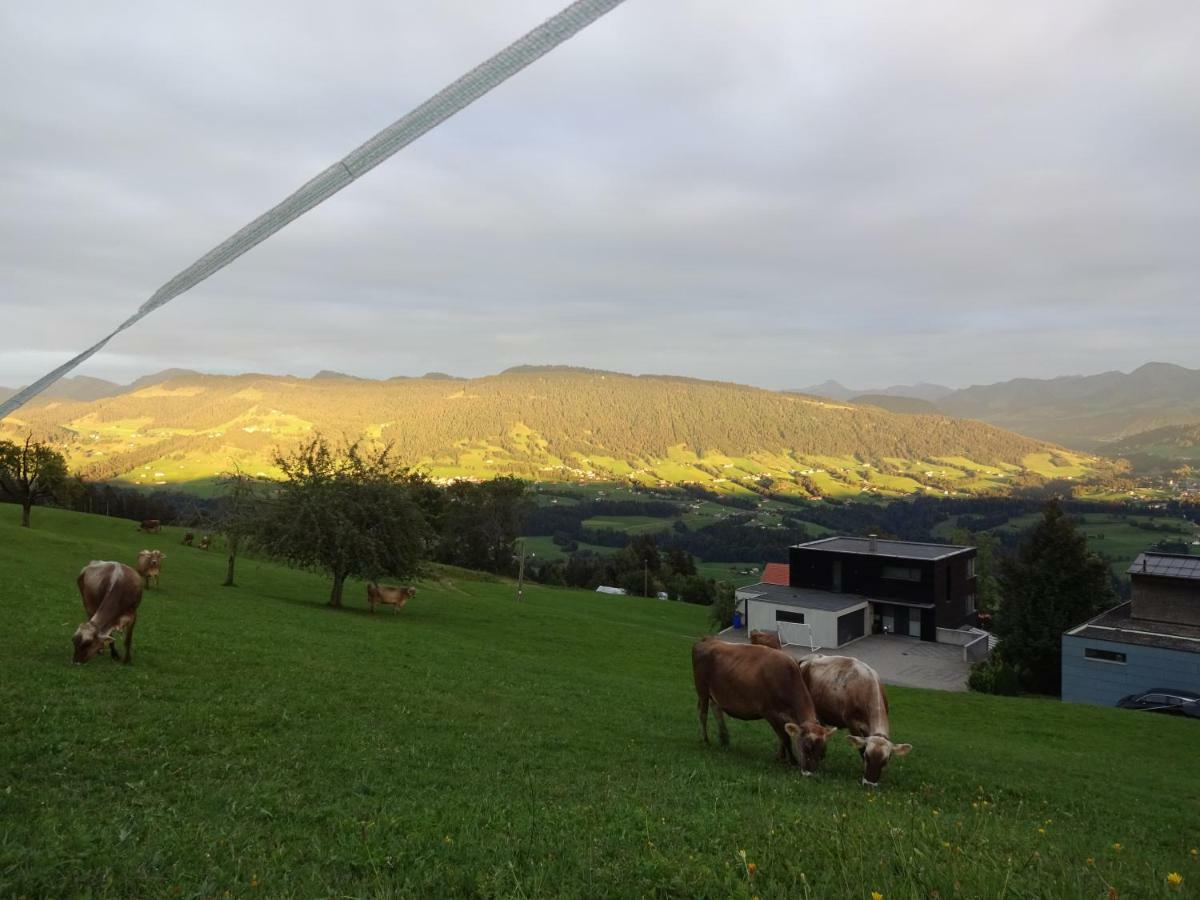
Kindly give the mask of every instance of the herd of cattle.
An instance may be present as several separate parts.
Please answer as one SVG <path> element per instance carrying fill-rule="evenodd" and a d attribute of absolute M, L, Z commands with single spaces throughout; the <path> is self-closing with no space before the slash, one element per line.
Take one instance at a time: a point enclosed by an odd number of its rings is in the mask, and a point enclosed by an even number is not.
<path fill-rule="evenodd" d="M 720 743 L 728 746 L 729 737 L 724 718 L 725 714 L 741 720 L 766 720 L 778 737 L 777 758 L 799 766 L 803 775 L 812 775 L 825 757 L 827 739 L 840 728 L 849 730 L 849 740 L 859 752 L 863 762 L 862 784 L 875 787 L 892 755 L 907 755 L 913 746 L 891 742 L 886 692 L 876 672 L 867 664 L 849 657 L 814 655 L 798 661 L 780 647 L 773 635 L 745 644 L 728 643 L 710 635 L 694 645 L 692 650 L 693 676 L 697 694 L 701 736 L 708 743 L 708 713 L 711 705 L 716 716 Z"/>
<path fill-rule="evenodd" d="M 825 757 L 827 738 L 843 727 L 863 760 L 862 784 L 875 787 L 892 755 L 906 755 L 913 747 L 891 741 L 887 696 L 877 673 L 867 664 L 849 657 L 814 655 L 799 661 L 782 649 L 776 634 L 754 631 L 749 644 L 734 644 L 709 635 L 692 648 L 693 677 L 697 694 L 701 737 L 708 744 L 708 712 L 714 709 L 720 743 L 728 746 L 729 736 L 724 717 L 728 715 L 741 720 L 766 720 L 778 737 L 777 759 L 797 765 L 804 775 L 812 775 Z M 120 659 L 113 633 L 124 632 L 124 663 L 131 663 L 132 636 L 144 588 L 157 585 L 165 555 L 160 550 L 143 550 L 137 555 L 136 568 L 118 562 L 94 560 L 81 571 L 76 581 L 88 619 L 74 633 L 74 663 L 85 663 L 107 646 L 113 659 Z M 391 605 L 396 613 L 417 593 L 414 587 L 372 584 L 367 584 L 367 601 L 373 614 L 377 605 Z M 146 520 L 138 530 L 158 532 L 157 520 Z M 188 532 L 183 541 L 190 546 L 194 535 Z M 205 535 L 200 546 L 206 550 L 210 541 Z"/>
<path fill-rule="evenodd" d="M 73 637 L 74 648 L 73 663 L 85 663 L 107 647 L 113 659 L 120 660 L 113 632 L 123 632 L 125 641 L 124 663 L 131 663 L 132 635 L 144 589 L 158 585 L 163 561 L 167 557 L 162 551 L 156 549 L 139 551 L 134 567 L 111 561 L 92 561 L 78 574 L 77 584 L 88 619 L 78 627 Z M 393 586 L 370 583 L 367 588 L 367 600 L 373 614 L 377 605 L 391 605 L 396 613 L 416 594 L 416 589 L 409 586 Z M 159 520 L 143 520 L 137 530 L 157 534 L 161 529 Z M 209 550 L 211 542 L 210 535 L 203 535 L 198 545 L 200 549 Z M 195 534 L 189 531 L 183 538 L 183 545 L 194 546 Z"/>

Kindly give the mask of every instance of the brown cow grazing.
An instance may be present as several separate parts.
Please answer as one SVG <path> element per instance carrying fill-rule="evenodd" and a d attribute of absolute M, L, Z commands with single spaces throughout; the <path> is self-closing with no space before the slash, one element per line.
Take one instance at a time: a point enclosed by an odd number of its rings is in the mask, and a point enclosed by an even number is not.
<path fill-rule="evenodd" d="M 145 587 L 149 588 L 152 584 L 157 587 L 161 570 L 161 564 L 166 555 L 158 550 L 144 550 L 139 552 L 136 562 L 136 569 L 143 580 Z"/>
<path fill-rule="evenodd" d="M 732 644 L 708 636 L 694 645 L 692 650 L 693 668 L 702 738 L 708 743 L 707 713 L 710 702 L 714 703 L 721 745 L 728 745 L 729 739 L 724 714 L 743 720 L 766 719 L 779 737 L 778 758 L 798 764 L 805 775 L 812 774 L 825 756 L 826 739 L 837 730 L 821 725 L 797 663 L 788 654 L 758 645 Z"/>
<path fill-rule="evenodd" d="M 373 614 L 377 604 L 392 605 L 394 614 L 398 612 L 416 593 L 416 588 L 408 586 L 392 586 L 369 583 L 367 587 L 367 599 Z"/>
<path fill-rule="evenodd" d="M 185 534 L 182 540 L 182 544 L 188 546 L 192 546 L 195 537 L 194 532 L 189 531 L 185 533 Z"/>
<path fill-rule="evenodd" d="M 161 531 L 161 527 L 160 520 L 154 519 L 141 520 L 142 521 L 137 528 L 137 530 L 149 533 Z"/>
<path fill-rule="evenodd" d="M 126 565 L 115 562 L 93 561 L 78 574 L 77 583 L 88 620 L 79 626 L 73 637 L 74 648 L 73 659 L 74 664 L 85 663 L 108 645 L 113 659 L 120 659 L 111 632 L 123 629 L 125 634 L 125 664 L 132 663 L 131 650 L 132 635 L 142 594 L 142 583 L 137 571 Z"/>
<path fill-rule="evenodd" d="M 749 633 L 750 643 L 764 646 L 779 650 L 783 649 L 776 631 L 754 630 Z"/>
<path fill-rule="evenodd" d="M 210 535 L 203 535 L 200 540 L 199 544 L 199 548 L 206 551 L 210 549 L 211 539 Z"/>
<path fill-rule="evenodd" d="M 849 740 L 859 751 L 864 763 L 862 784 L 873 787 L 877 786 L 886 765 L 893 754 L 902 756 L 911 752 L 912 744 L 896 744 L 891 741 L 886 692 L 876 672 L 865 663 L 849 657 L 816 655 L 800 662 L 802 675 L 816 706 L 820 721 L 845 727 L 850 731 Z"/>

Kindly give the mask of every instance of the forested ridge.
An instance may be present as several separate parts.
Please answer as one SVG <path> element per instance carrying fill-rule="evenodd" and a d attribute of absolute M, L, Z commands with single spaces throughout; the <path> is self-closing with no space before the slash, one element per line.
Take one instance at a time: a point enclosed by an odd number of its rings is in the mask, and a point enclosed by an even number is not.
<path fill-rule="evenodd" d="M 119 395 L 87 402 L 53 401 L 28 406 L 3 422 L 5 432 L 32 431 L 71 443 L 82 473 L 93 478 L 113 477 L 163 457 L 265 455 L 272 447 L 289 445 L 310 432 L 392 443 L 397 457 L 411 464 L 488 465 L 493 472 L 529 475 L 553 465 L 587 468 L 591 456 L 620 461 L 634 469 L 684 453 L 693 465 L 712 455 L 747 458 L 757 454 L 852 457 L 864 462 L 894 458 L 913 460 L 955 456 L 986 464 L 1019 464 L 1026 455 L 1048 449 L 1044 444 L 983 423 L 934 415 L 897 415 L 876 407 L 841 404 L 734 384 L 664 376 L 634 376 L 584 370 L 526 367 L 479 379 L 400 378 L 381 381 L 253 375 L 181 375 Z M 474 449 L 489 458 L 463 461 Z"/>

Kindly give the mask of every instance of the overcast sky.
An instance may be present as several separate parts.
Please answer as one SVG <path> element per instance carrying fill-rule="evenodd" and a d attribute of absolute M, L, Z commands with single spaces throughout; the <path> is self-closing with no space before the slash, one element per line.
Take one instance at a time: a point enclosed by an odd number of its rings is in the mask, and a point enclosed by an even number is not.
<path fill-rule="evenodd" d="M 1053 3 L 632 0 L 220 273 L 128 330 L 79 372 L 122 381 L 169 366 L 309 375 L 324 367 L 372 377 L 440 371 L 476 376 L 521 363 L 557 363 L 727 379 L 782 389 L 834 378 L 859 388 L 925 379 L 955 385 L 1131 368 L 1153 359 L 1200 368 L 1200 11 L 1195 1 Z M 109 331 L 172 275 L 369 136 L 557 10 L 566 0 L 411 0 L 164 3 L 83 1 L 0 5 L 0 385 L 26 384 Z"/>

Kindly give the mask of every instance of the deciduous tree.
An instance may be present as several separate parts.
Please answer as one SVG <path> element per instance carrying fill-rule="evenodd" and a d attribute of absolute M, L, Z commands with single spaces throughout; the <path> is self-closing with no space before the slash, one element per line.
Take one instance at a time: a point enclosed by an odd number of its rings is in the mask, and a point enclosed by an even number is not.
<path fill-rule="evenodd" d="M 30 434 L 21 445 L 8 441 L 0 441 L 0 495 L 22 506 L 21 527 L 30 527 L 31 508 L 35 503 L 55 497 L 58 492 L 68 487 L 69 479 L 65 457 L 47 443 L 35 442 Z"/>
<path fill-rule="evenodd" d="M 326 572 L 332 579 L 329 606 L 342 607 L 344 583 L 349 576 L 375 580 L 385 576 L 406 580 L 418 575 L 430 549 L 431 535 L 423 513 L 414 496 L 426 481 L 395 462 L 389 449 L 365 449 L 357 443 L 333 449 L 324 438 L 318 435 L 289 455 L 276 454 L 275 463 L 284 475 L 273 496 L 266 500 L 252 530 L 254 543 L 267 554 L 296 565 Z"/>

